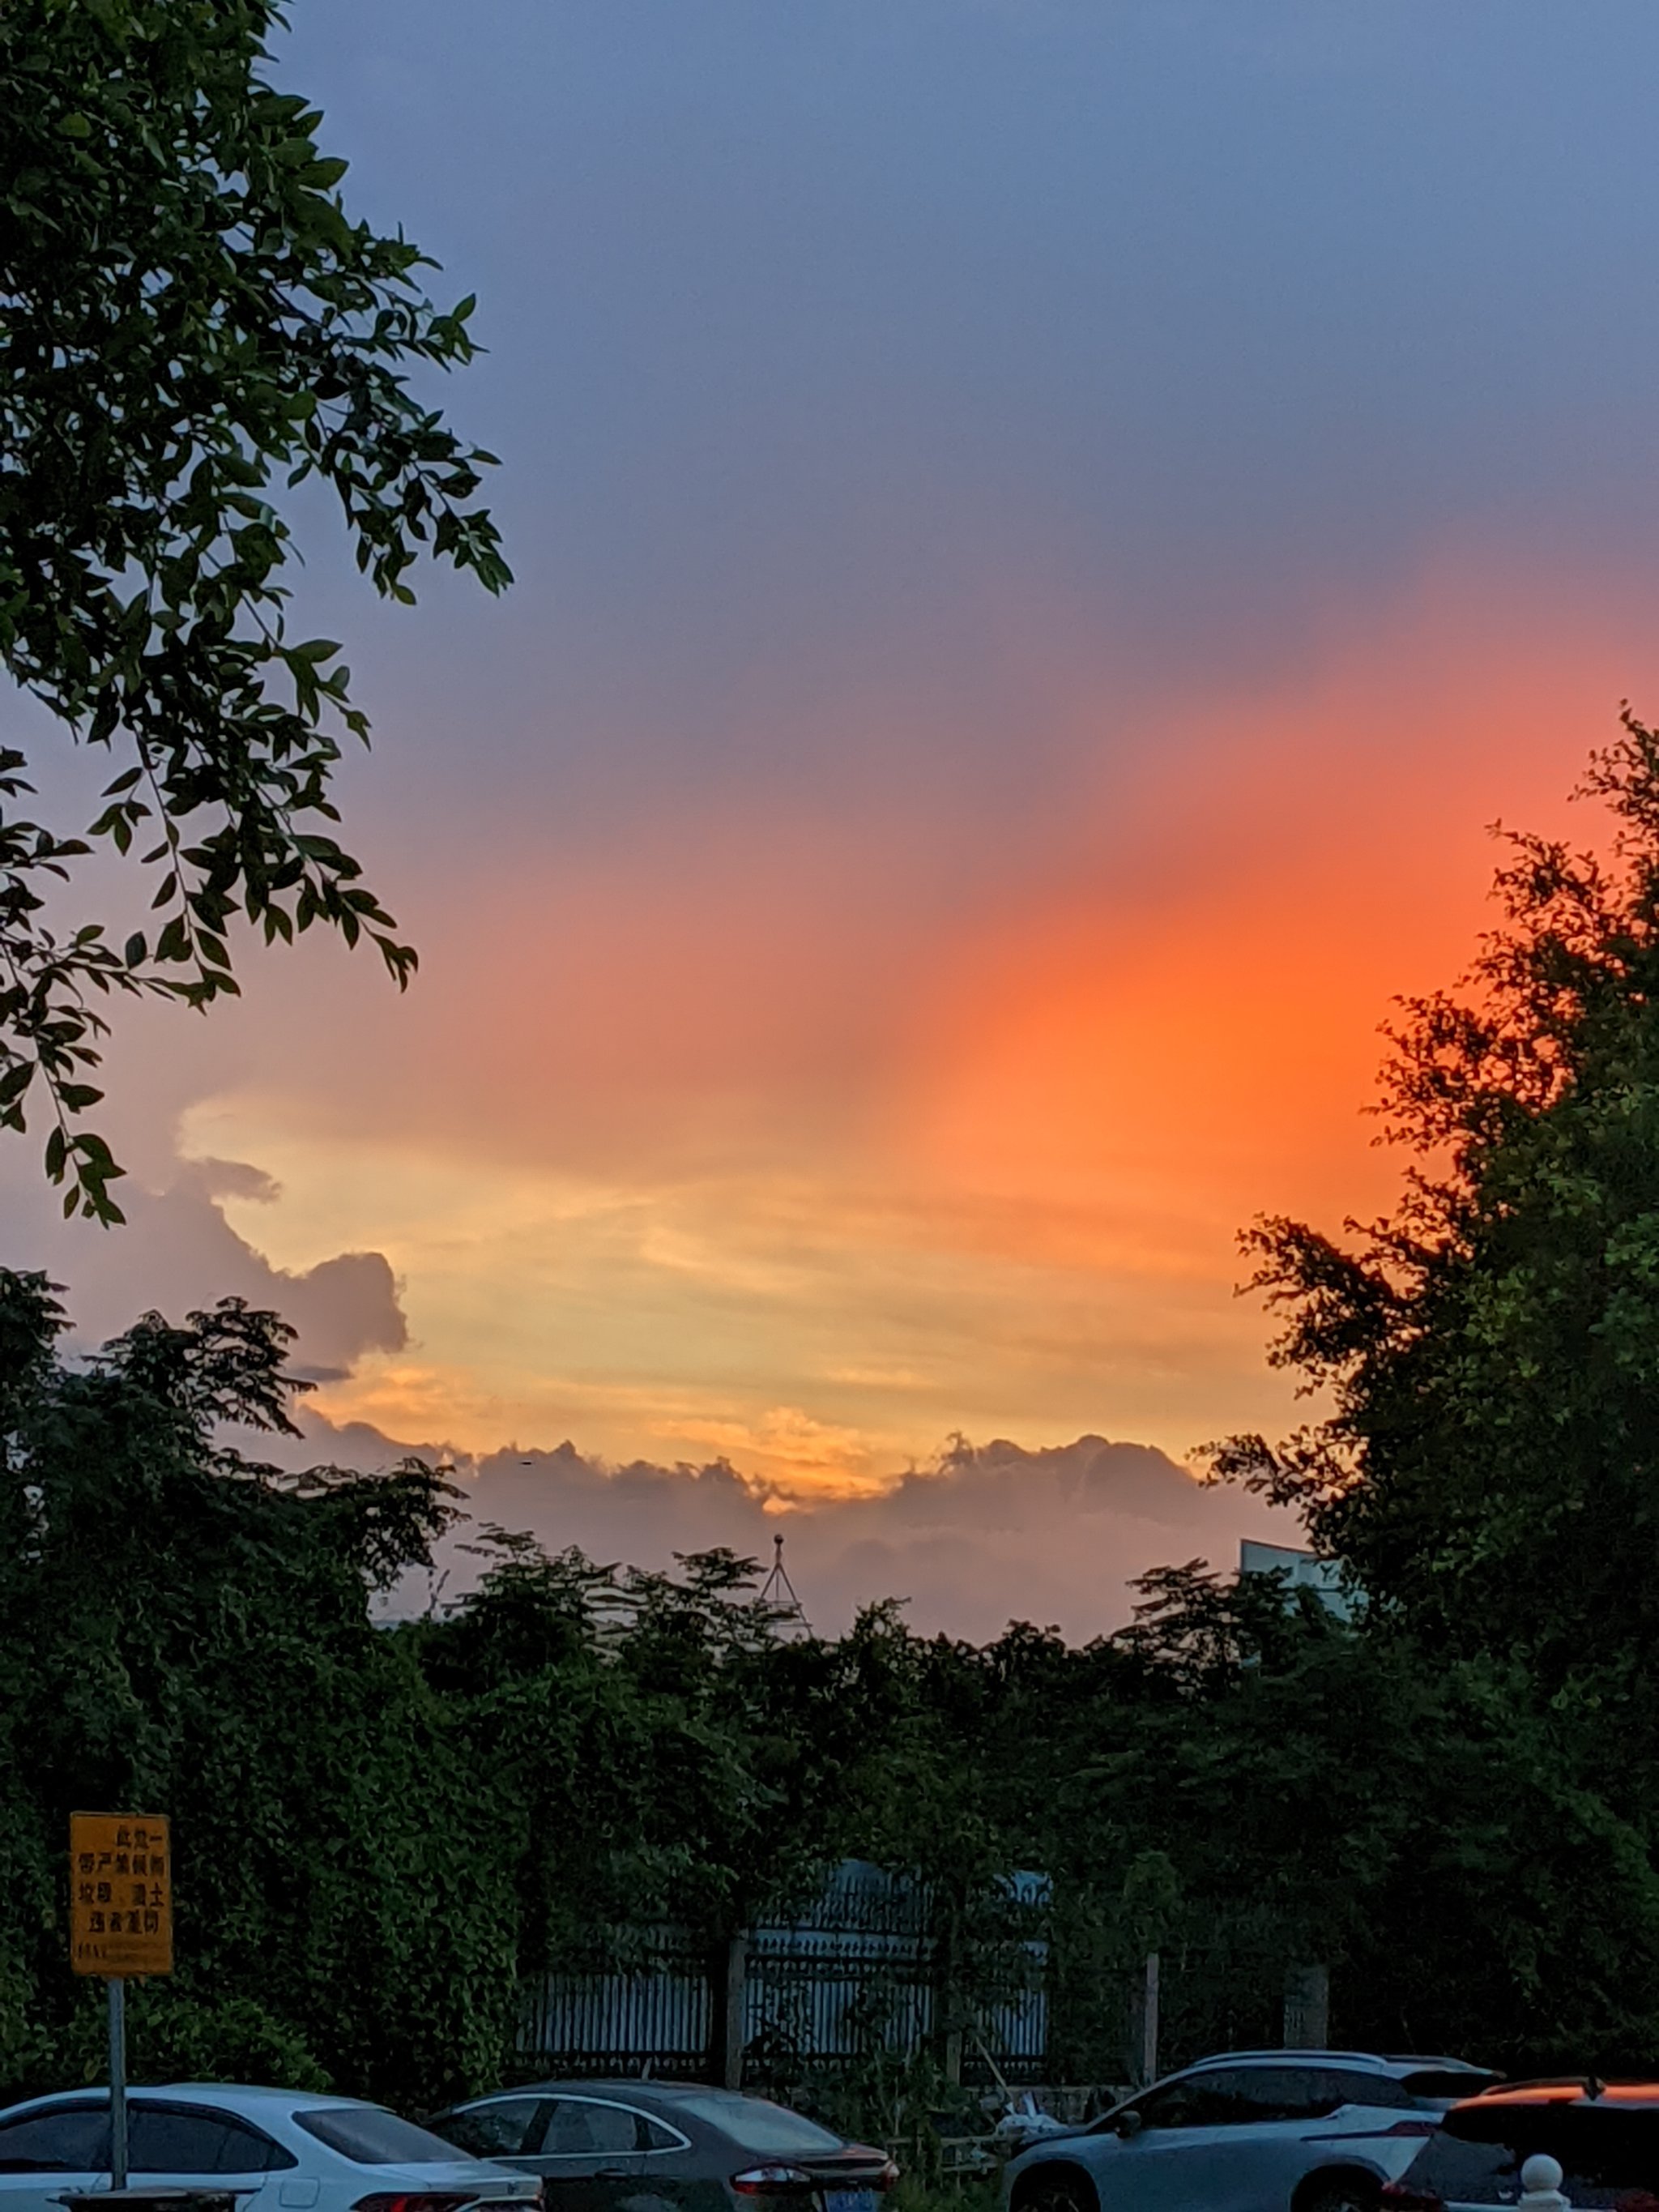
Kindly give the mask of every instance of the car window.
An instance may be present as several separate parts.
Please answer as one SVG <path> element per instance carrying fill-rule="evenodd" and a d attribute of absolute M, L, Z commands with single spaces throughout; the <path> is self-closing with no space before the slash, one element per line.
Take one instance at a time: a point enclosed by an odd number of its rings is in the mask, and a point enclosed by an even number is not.
<path fill-rule="evenodd" d="M 1565 2141 L 1462 2142 L 1441 2131 L 1430 2139 L 1402 2178 L 1401 2189 L 1419 2200 L 1432 2196 L 1445 2203 L 1472 2206 L 1514 2206 L 1521 2191 L 1519 2171 L 1526 2157 L 1545 2149 L 1563 2166 L 1562 2194 L 1577 2212 L 1642 2212 L 1659 2197 L 1659 2185 L 1653 2178 L 1653 2160 L 1639 2156 L 1634 2171 L 1623 2159 L 1591 2149 L 1580 2164 L 1573 2162 L 1573 2145 Z"/>
<path fill-rule="evenodd" d="M 225 2174 L 261 2172 L 294 2166 L 295 2157 L 260 2131 L 231 2116 L 204 2109 L 135 2103 L 130 2111 L 129 2160 L 134 2173 Z"/>
<path fill-rule="evenodd" d="M 1433 2196 L 1445 2202 L 1477 2205 L 1498 2203 L 1519 2195 L 1518 2165 L 1511 2148 L 1502 2144 L 1478 2143 L 1449 2138 L 1442 2130 L 1428 2141 L 1401 2179 L 1401 2191 L 1414 2197 Z"/>
<path fill-rule="evenodd" d="M 798 2113 L 765 2100 L 738 2094 L 713 2091 L 686 2095 L 677 2100 L 676 2109 L 720 2131 L 741 2148 L 758 2154 L 823 2154 L 842 2149 L 843 2139 Z"/>
<path fill-rule="evenodd" d="M 1419 2098 L 1407 2083 L 1389 2075 L 1334 2069 L 1325 2078 L 1340 2103 L 1349 2103 L 1375 2108 L 1413 2110 L 1419 2103 Z M 1467 2086 L 1456 2094 L 1468 2094 Z"/>
<path fill-rule="evenodd" d="M 542 2154 L 549 2157 L 632 2154 L 642 2148 L 641 2116 L 629 2108 L 592 2100 L 562 2097 L 555 2100 L 542 2146 Z"/>
<path fill-rule="evenodd" d="M 106 2171 L 110 2161 L 107 2108 L 100 2104 L 37 2111 L 0 2125 L 0 2172 Z"/>
<path fill-rule="evenodd" d="M 1242 2069 L 1229 2089 L 1230 2100 L 1239 2122 L 1297 2121 L 1326 2118 L 1352 2100 L 1352 2078 L 1335 2069 L 1291 2065 L 1284 2067 Z"/>
<path fill-rule="evenodd" d="M 1223 2108 L 1221 2098 L 1212 2086 L 1212 2077 L 1190 2077 L 1164 2085 L 1133 2106 L 1147 2130 L 1200 2126 L 1217 2124 Z"/>
<path fill-rule="evenodd" d="M 368 2105 L 346 2104 L 297 2109 L 292 2116 L 296 2124 L 318 2140 L 354 2162 L 366 2166 L 439 2163 L 452 2164 L 470 2155 L 451 2142 L 383 2109 Z"/>
<path fill-rule="evenodd" d="M 1208 2109 L 1201 2083 L 1183 2081 L 1169 2084 L 1141 2099 L 1129 2108 L 1137 2113 L 1146 2130 L 1202 2125 Z"/>
<path fill-rule="evenodd" d="M 1499 2152 L 1498 2171 L 1511 2177 L 1528 2157 L 1541 2151 L 1558 2160 L 1568 2177 L 1562 2188 L 1571 2202 L 1594 2205 L 1639 2191 L 1659 2196 L 1659 2111 L 1612 2105 L 1544 2103 L 1516 2106 L 1497 2103 L 1455 2108 L 1443 2124 L 1440 2138 L 1460 2148 Z"/>
<path fill-rule="evenodd" d="M 653 2118 L 641 2114 L 641 2118 L 644 2134 L 644 2148 L 652 2152 L 684 2149 L 688 2147 L 685 2138 L 676 2130 Z"/>
<path fill-rule="evenodd" d="M 431 2123 L 432 2130 L 470 2153 L 483 2157 L 522 2154 L 539 2148 L 544 2129 L 549 2100 L 540 2097 L 499 2098 L 443 2114 Z"/>
<path fill-rule="evenodd" d="M 1321 2118 L 1335 2112 L 1348 2097 L 1347 2084 L 1328 2069 L 1263 2068 L 1209 2069 L 1167 2085 L 1144 2100 L 1139 2106 L 1145 2128 L 1230 2126 Z"/>

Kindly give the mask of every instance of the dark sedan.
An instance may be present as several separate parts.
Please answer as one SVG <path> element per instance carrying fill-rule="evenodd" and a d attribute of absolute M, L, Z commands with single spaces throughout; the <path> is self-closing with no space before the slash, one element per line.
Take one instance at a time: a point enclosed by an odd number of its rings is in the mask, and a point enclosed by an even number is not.
<path fill-rule="evenodd" d="M 542 2179 L 547 2212 L 879 2212 L 880 2196 L 897 2179 L 897 2170 L 882 2150 L 850 2142 L 785 2107 L 762 2099 L 698 2085 L 629 2080 L 554 2081 L 527 2085 L 447 2109 L 428 2121 L 429 2130 L 465 2150 L 530 2171 Z"/>

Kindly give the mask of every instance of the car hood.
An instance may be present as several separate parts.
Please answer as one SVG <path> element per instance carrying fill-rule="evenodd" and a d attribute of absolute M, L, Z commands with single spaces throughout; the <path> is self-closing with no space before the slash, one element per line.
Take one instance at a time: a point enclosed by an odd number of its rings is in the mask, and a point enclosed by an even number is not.
<path fill-rule="evenodd" d="M 1033 2160 L 1060 2144 L 1078 2144 L 1111 2132 L 1087 2123 L 1066 2126 L 1063 2130 L 1043 2133 L 1022 2147 L 1009 2162 L 1009 2170 Z"/>

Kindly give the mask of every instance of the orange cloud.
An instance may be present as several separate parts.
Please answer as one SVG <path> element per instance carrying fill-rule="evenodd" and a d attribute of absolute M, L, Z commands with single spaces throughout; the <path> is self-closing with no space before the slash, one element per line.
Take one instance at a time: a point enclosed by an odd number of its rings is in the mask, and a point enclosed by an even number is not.
<path fill-rule="evenodd" d="M 856 1430 L 819 1421 L 794 1406 L 767 1408 L 757 1421 L 686 1419 L 658 1424 L 654 1433 L 678 1444 L 690 1443 L 710 1449 L 748 1473 L 758 1475 L 778 1498 L 875 1495 L 890 1486 L 896 1470 L 877 1468 L 869 1441 Z"/>
<path fill-rule="evenodd" d="M 1398 1170 L 1364 1119 L 1391 997 L 1450 979 L 1486 921 L 1493 817 L 1596 831 L 1562 805 L 1588 750 L 1609 734 L 1620 692 L 1659 698 L 1649 611 L 1446 568 L 1370 624 L 1332 623 L 1301 667 L 1247 690 L 1129 698 L 1080 655 L 1048 665 L 1030 694 L 1041 783 L 1013 827 L 850 781 L 838 800 L 709 799 L 702 819 L 618 830 L 578 864 L 440 886 L 447 904 L 413 919 L 430 955 L 416 992 L 401 1006 L 336 963 L 266 1030 L 246 1076 L 191 1109 L 188 1149 L 254 1164 L 283 1185 L 279 1200 L 226 1200 L 238 1231 L 290 1272 L 348 1248 L 384 1253 L 400 1285 L 412 1341 L 330 1392 L 335 1415 L 447 1435 L 469 1449 L 566 1433 L 610 1457 L 725 1449 L 757 1480 L 846 1492 L 933 1452 L 951 1430 L 1057 1443 L 1085 1431 L 1148 1437 L 1176 1454 L 1232 1425 L 1273 1425 L 1289 1408 L 1285 1382 L 1264 1369 L 1261 1316 L 1233 1300 L 1236 1231 L 1260 1211 L 1297 1210 L 1328 1222 L 1387 1203 Z"/>
<path fill-rule="evenodd" d="M 1443 580 L 1386 635 L 1340 638 L 1316 668 L 1255 698 L 1186 701 L 1146 723 L 1146 773 L 1127 801 L 1103 799 L 1091 826 L 1090 866 L 1073 860 L 1056 890 L 951 947 L 914 1043 L 902 1133 L 910 1159 L 933 1187 L 1030 1202 L 1032 1249 L 1050 1249 L 1066 1207 L 1098 1260 L 1216 1268 L 1215 1224 L 1286 1206 L 1334 1218 L 1386 1203 L 1399 1162 L 1370 1148 L 1376 1126 L 1365 1119 L 1395 997 L 1452 981 L 1493 916 L 1486 897 L 1495 855 L 1486 830 L 1497 816 L 1595 839 L 1603 825 L 1563 804 L 1591 747 L 1611 736 L 1620 692 L 1642 672 L 1583 611 L 1518 624 L 1516 608 Z"/>

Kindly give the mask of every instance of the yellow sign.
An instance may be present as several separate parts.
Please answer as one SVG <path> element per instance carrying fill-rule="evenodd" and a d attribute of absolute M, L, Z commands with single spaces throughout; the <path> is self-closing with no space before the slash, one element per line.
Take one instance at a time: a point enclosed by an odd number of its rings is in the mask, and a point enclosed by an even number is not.
<path fill-rule="evenodd" d="M 76 1973 L 114 1978 L 167 1973 L 172 1971 L 172 1864 L 168 1821 L 164 1815 L 74 1813 L 70 1817 L 70 1911 L 71 1966 Z"/>

